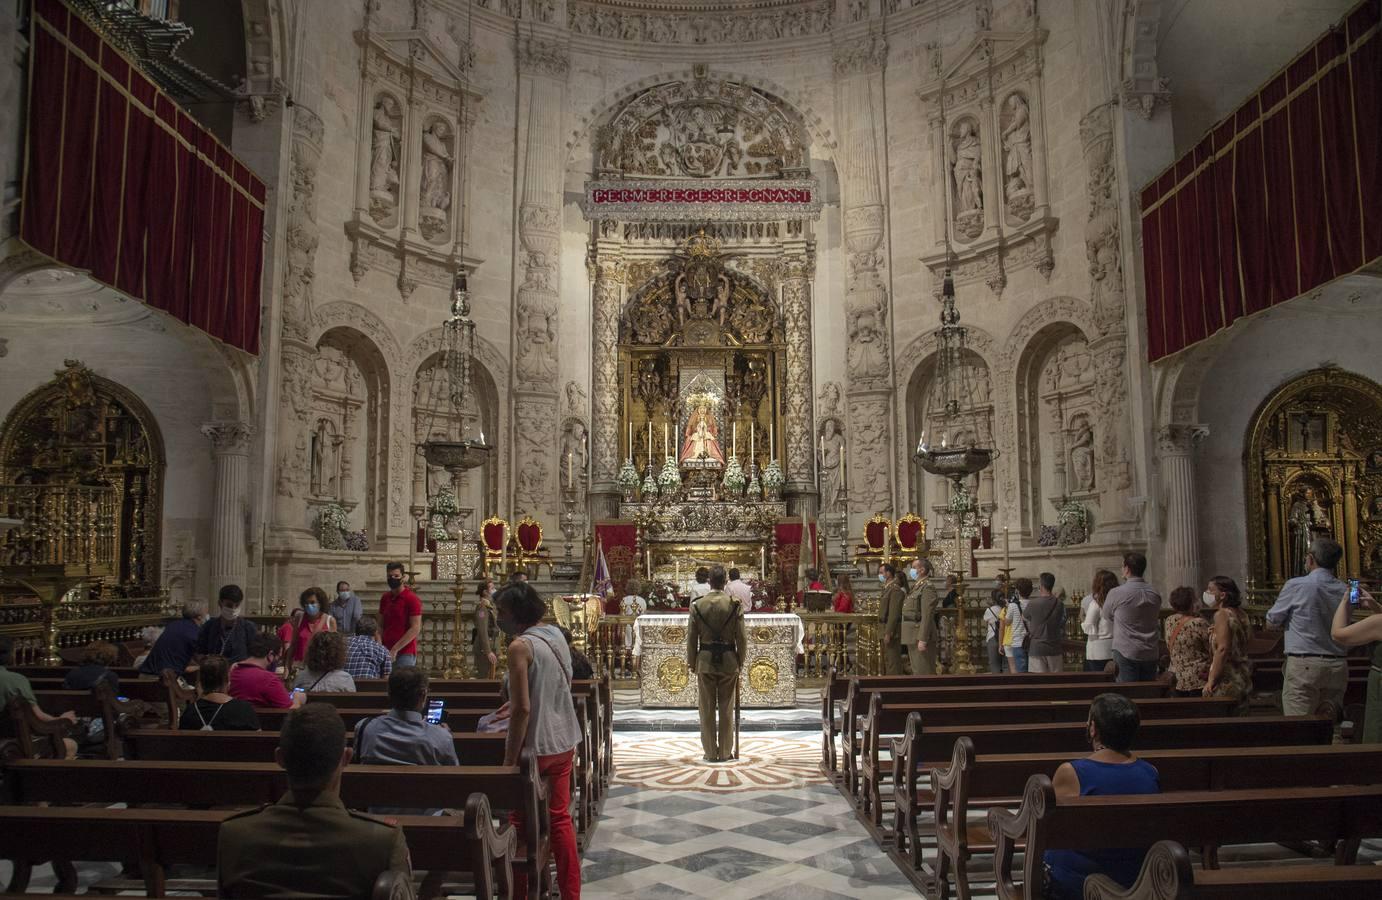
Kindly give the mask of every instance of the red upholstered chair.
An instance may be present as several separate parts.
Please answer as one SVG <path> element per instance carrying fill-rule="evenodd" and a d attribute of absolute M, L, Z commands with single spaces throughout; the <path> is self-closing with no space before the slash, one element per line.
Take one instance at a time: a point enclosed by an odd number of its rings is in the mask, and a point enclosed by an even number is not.
<path fill-rule="evenodd" d="M 481 528 L 481 536 L 487 562 L 497 561 L 503 558 L 508 538 L 509 527 L 507 521 L 497 517 L 491 517 L 483 521 Z"/>
<path fill-rule="evenodd" d="M 881 515 L 875 514 L 865 525 L 863 534 L 864 542 L 859 548 L 856 554 L 856 560 L 869 560 L 886 561 L 889 551 L 891 524 L 889 520 Z"/>
<path fill-rule="evenodd" d="M 543 535 L 541 524 L 530 516 L 526 515 L 516 523 L 514 542 L 517 546 L 517 555 L 521 565 L 550 563 L 550 555 L 542 543 Z"/>
<path fill-rule="evenodd" d="M 914 554 L 920 550 L 926 534 L 926 521 L 913 513 L 908 513 L 899 518 L 895 524 L 893 529 L 896 542 L 901 553 L 905 556 Z"/>

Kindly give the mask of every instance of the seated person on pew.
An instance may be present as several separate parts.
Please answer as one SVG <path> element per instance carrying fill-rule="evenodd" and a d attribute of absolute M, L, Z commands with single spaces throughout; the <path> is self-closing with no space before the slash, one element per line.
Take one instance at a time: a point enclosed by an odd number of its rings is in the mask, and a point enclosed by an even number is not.
<path fill-rule="evenodd" d="M 29 681 L 24 675 L 8 671 L 7 667 L 12 660 L 14 644 L 11 637 L 0 635 L 0 715 L 8 715 L 5 709 L 13 698 L 18 697 L 27 702 L 36 718 L 41 721 L 48 722 L 60 718 L 76 721 L 75 711 L 68 710 L 59 716 L 52 716 L 40 708 Z M 67 759 L 76 758 L 77 744 L 72 738 L 63 738 Z"/>
<path fill-rule="evenodd" d="M 392 670 L 392 660 L 387 649 L 381 644 L 379 622 L 374 616 L 364 615 L 357 620 L 354 627 L 354 633 L 347 641 L 345 671 L 354 679 L 364 678 L 371 679 L 388 678 Z"/>
<path fill-rule="evenodd" d="M 166 668 L 182 674 L 196 653 L 198 637 L 202 625 L 207 619 L 207 603 L 202 600 L 188 600 L 183 605 L 181 618 L 171 622 L 165 627 L 154 642 L 150 650 L 138 668 L 141 674 L 156 677 Z"/>
<path fill-rule="evenodd" d="M 111 669 L 118 658 L 119 652 L 113 644 L 105 641 L 92 641 L 83 650 L 82 661 L 80 665 L 68 671 L 64 678 L 63 689 L 89 691 L 100 681 L 106 681 L 118 696 L 120 689 L 120 682 L 118 677 Z"/>
<path fill-rule="evenodd" d="M 213 655 L 203 658 L 198 669 L 199 697 L 185 708 L 179 720 L 179 730 L 224 731 L 257 731 L 262 729 L 253 707 L 244 700 L 232 698 L 226 691 L 229 678 L 229 663 L 224 657 Z"/>
<path fill-rule="evenodd" d="M 295 689 L 300 688 L 309 692 L 356 692 L 356 687 L 353 677 L 345 670 L 347 653 L 345 636 L 336 631 L 322 631 L 312 636 L 305 657 L 305 665 L 297 674 L 294 684 Z"/>
<path fill-rule="evenodd" d="M 1135 702 L 1119 694 L 1105 693 L 1095 697 L 1091 704 L 1088 722 L 1088 739 L 1094 752 L 1087 757 L 1062 764 L 1055 772 L 1052 785 L 1056 798 L 1067 799 L 1090 795 L 1160 794 L 1159 775 L 1156 768 L 1132 754 L 1132 744 L 1141 722 Z M 1137 879 L 1148 848 L 1113 848 L 1087 851 L 1061 850 L 1046 851 L 1043 859 L 1045 876 L 1042 895 L 1049 900 L 1082 900 L 1085 877 L 1097 873 L 1106 875 L 1128 889 Z"/>
<path fill-rule="evenodd" d="M 412 877 L 405 836 L 398 826 L 345 808 L 339 796 L 341 773 L 352 758 L 345 744 L 345 724 L 334 707 L 325 703 L 310 703 L 286 717 L 274 759 L 287 773 L 289 789 L 277 803 L 228 818 L 220 826 L 218 841 L 218 897 L 304 896 L 368 898 L 380 873 L 391 870 Z"/>
<path fill-rule="evenodd" d="M 231 667 L 228 693 L 233 697 L 244 700 L 255 707 L 288 708 L 301 706 L 305 695 L 301 692 L 289 693 L 275 671 L 282 658 L 283 643 L 277 636 L 257 632 L 249 642 L 247 649 L 248 657 Z"/>
<path fill-rule="evenodd" d="M 354 743 L 356 760 L 363 764 L 402 765 L 459 765 L 450 729 L 444 725 L 430 725 L 423 716 L 428 704 L 428 675 L 414 666 L 393 670 L 389 677 L 388 690 L 390 709 L 386 714 L 363 719 L 356 725 Z"/>
<path fill-rule="evenodd" d="M 571 657 L 573 680 L 588 680 L 594 678 L 593 666 L 588 657 L 574 646 L 574 636 L 568 629 L 558 626 L 564 638 Z"/>

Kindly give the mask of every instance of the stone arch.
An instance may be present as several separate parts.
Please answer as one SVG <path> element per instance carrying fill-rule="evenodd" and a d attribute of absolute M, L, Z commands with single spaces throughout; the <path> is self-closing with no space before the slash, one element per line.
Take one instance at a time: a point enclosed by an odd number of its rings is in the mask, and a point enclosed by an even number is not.
<path fill-rule="evenodd" d="M 392 378 L 396 378 L 403 374 L 397 367 L 403 356 L 400 345 L 387 323 L 373 311 L 362 305 L 351 301 L 336 301 L 318 307 L 314 317 L 313 328 L 308 340 L 315 346 L 327 332 L 339 328 L 348 329 L 364 336 L 380 355 Z"/>
<path fill-rule="evenodd" d="M 1088 301 L 1072 296 L 1056 296 L 1040 302 L 1027 311 L 1012 327 L 1002 349 L 1000 361 L 1009 366 L 1014 365 L 1020 353 L 1025 349 L 1037 332 L 1053 322 L 1066 322 L 1078 329 L 1089 339 L 1098 334 L 1092 318 L 1092 306 Z"/>
<path fill-rule="evenodd" d="M 387 331 L 375 331 L 369 316 L 353 324 L 333 324 L 317 331 L 313 342 L 318 352 L 312 366 L 322 365 L 324 358 L 323 350 L 333 348 L 354 363 L 361 375 L 365 394 L 362 407 L 357 414 L 362 421 L 364 436 L 363 452 L 352 454 L 352 460 L 361 464 L 360 480 L 364 487 L 363 526 L 373 542 L 387 534 L 390 518 L 390 500 L 394 494 L 391 473 L 394 466 L 390 450 L 396 428 L 395 389 L 398 382 L 376 337 L 389 347 L 392 337 Z"/>
<path fill-rule="evenodd" d="M 574 162 L 578 148 L 589 148 L 594 130 L 634 95 L 648 88 L 670 81 L 693 79 L 697 75 L 692 68 L 676 71 L 665 71 L 623 85 L 607 93 L 582 116 L 565 144 L 565 162 L 568 167 Z M 819 156 L 827 155 L 822 151 L 829 151 L 832 156 L 837 148 L 835 139 L 823 119 L 815 113 L 805 96 L 784 87 L 770 80 L 748 74 L 725 71 L 714 71 L 715 76 L 759 89 L 780 101 L 796 120 L 810 140 L 807 146 Z"/>

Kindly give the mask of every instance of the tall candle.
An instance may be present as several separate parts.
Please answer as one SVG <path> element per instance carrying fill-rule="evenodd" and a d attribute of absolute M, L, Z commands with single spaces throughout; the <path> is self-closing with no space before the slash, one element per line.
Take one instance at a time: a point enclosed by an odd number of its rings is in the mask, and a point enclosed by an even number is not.
<path fill-rule="evenodd" d="M 751 422 L 749 427 L 750 435 L 750 446 L 749 459 L 750 463 L 755 463 L 755 430 L 754 423 Z"/>
<path fill-rule="evenodd" d="M 664 457 L 670 456 L 669 440 L 668 435 L 668 423 L 664 421 Z"/>
<path fill-rule="evenodd" d="M 573 452 L 568 450 L 567 465 L 568 485 L 574 489 L 573 464 Z"/>
<path fill-rule="evenodd" d="M 632 423 L 631 421 L 627 423 L 627 452 L 629 459 L 632 459 Z"/>
<path fill-rule="evenodd" d="M 732 434 L 732 456 L 737 457 L 737 420 L 733 423 Z"/>
<path fill-rule="evenodd" d="M 649 465 L 652 461 L 652 438 L 653 426 L 650 418 L 647 424 L 647 454 Z"/>
<path fill-rule="evenodd" d="M 775 457 L 774 424 L 770 422 L 770 433 L 768 454 L 770 461 L 776 458 Z"/>
<path fill-rule="evenodd" d="M 1009 527 L 1005 524 L 1003 531 L 1004 569 L 1010 569 L 1009 540 Z"/>
<path fill-rule="evenodd" d="M 848 488 L 846 462 L 847 458 L 846 445 L 843 439 L 840 442 L 840 462 L 841 474 L 840 479 L 841 485 L 846 491 Z"/>

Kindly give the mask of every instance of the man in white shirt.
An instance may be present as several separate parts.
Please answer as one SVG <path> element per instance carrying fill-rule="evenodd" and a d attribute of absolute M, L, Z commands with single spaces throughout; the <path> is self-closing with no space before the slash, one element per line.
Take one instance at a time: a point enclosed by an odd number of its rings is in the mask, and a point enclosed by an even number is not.
<path fill-rule="evenodd" d="M 724 591 L 735 599 L 740 601 L 742 607 L 745 611 L 752 609 L 752 590 L 748 582 L 742 580 L 740 571 L 736 568 L 731 568 L 728 573 L 730 580 Z"/>
<path fill-rule="evenodd" d="M 712 590 L 708 582 L 710 571 L 708 567 L 704 566 L 699 566 L 695 573 L 696 583 L 690 588 L 689 595 L 690 603 L 698 599 L 709 594 Z"/>

